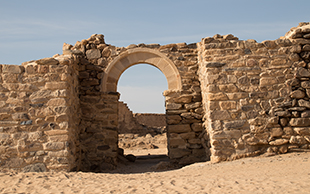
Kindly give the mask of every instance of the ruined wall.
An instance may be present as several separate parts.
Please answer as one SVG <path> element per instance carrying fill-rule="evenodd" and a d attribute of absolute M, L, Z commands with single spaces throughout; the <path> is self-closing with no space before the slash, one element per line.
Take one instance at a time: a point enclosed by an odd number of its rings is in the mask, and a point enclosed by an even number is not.
<path fill-rule="evenodd" d="M 121 134 L 132 133 L 142 135 L 140 136 L 145 135 L 149 133 L 151 134 L 160 133 L 164 132 L 165 129 L 167 124 L 166 123 L 166 115 L 164 114 L 142 113 L 134 113 L 128 108 L 127 104 L 123 102 L 119 102 L 118 113 L 118 133 Z"/>
<path fill-rule="evenodd" d="M 25 172 L 32 171 L 63 170 L 69 171 L 78 166 L 78 134 L 75 129 L 79 122 L 79 105 L 77 93 L 77 80 L 76 59 L 72 56 L 55 56 L 55 58 L 48 58 L 35 61 L 25 62 L 22 66 L 14 65 L 0 65 L 0 70 L 1 74 L 0 79 L 0 167 L 14 169 Z"/>
<path fill-rule="evenodd" d="M 211 146 L 211 160 L 215 162 L 266 153 L 282 153 L 299 148 L 309 148 L 309 118 L 309 97 L 308 86 L 310 74 L 308 68 L 309 64 L 310 28 L 302 23 L 299 27 L 280 39 L 258 43 L 253 40 L 241 41 L 231 35 L 222 36 L 218 35 L 203 39 L 200 44 L 200 62 L 199 73 L 203 96 L 203 103 L 206 114 L 204 118 Z"/>
<path fill-rule="evenodd" d="M 126 48 L 112 46 L 105 43 L 103 35 L 94 34 L 90 38 L 78 42 L 73 46 L 64 43 L 63 54 L 48 58 L 27 62 L 20 66 L 0 64 L 0 167 L 15 169 L 22 171 L 77 170 L 98 172 L 115 168 L 117 164 L 119 94 L 117 90 L 117 83 L 120 76 L 130 66 L 140 63 L 147 63 L 160 69 L 166 76 L 169 89 L 164 92 L 166 108 L 167 136 L 168 140 L 168 154 L 171 160 L 180 164 L 189 164 L 195 162 L 208 160 L 210 155 L 212 161 L 216 162 L 261 154 L 277 154 L 295 150 L 310 149 L 310 69 L 310 23 L 302 23 L 297 27 L 292 29 L 285 36 L 277 40 L 258 43 L 254 40 L 243 41 L 231 35 L 209 37 L 204 39 L 199 43 L 190 44 L 182 43 L 165 45 L 153 44 L 130 45 Z"/>

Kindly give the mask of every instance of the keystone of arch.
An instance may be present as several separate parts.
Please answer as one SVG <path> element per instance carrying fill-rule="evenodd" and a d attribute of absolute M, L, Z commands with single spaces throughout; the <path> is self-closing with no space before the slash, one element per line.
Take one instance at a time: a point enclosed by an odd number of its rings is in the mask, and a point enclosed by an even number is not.
<path fill-rule="evenodd" d="M 130 67 L 136 64 L 144 63 L 149 64 L 158 68 L 165 76 L 167 80 L 168 84 L 168 90 L 182 90 L 181 78 L 178 70 L 172 61 L 163 54 L 158 51 L 152 49 L 146 48 L 136 48 L 125 51 L 115 58 L 106 68 L 104 76 L 102 80 L 102 92 L 117 92 L 117 84 L 120 77 L 123 72 Z"/>

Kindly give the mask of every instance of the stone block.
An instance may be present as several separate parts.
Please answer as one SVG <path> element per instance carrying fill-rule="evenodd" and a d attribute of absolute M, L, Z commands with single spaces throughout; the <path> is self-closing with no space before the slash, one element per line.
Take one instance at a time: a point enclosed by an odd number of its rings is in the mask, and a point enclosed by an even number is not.
<path fill-rule="evenodd" d="M 166 115 L 166 121 L 168 125 L 180 124 L 179 123 L 181 122 L 182 118 L 178 115 Z"/>
<path fill-rule="evenodd" d="M 86 55 L 87 59 L 91 59 L 89 60 L 93 59 L 97 59 L 101 57 L 101 53 L 99 49 L 91 49 L 86 51 Z"/>
<path fill-rule="evenodd" d="M 176 159 L 181 158 L 183 157 L 191 154 L 191 151 L 187 149 L 177 148 L 170 148 L 169 151 L 168 156 L 172 159 Z"/>
<path fill-rule="evenodd" d="M 69 133 L 67 130 L 51 130 L 47 131 L 44 131 L 45 134 L 49 136 L 60 135 L 65 135 Z"/>
<path fill-rule="evenodd" d="M 310 77 L 310 73 L 308 69 L 303 68 L 299 68 L 296 73 L 295 76 L 298 78 L 309 78 Z"/>
<path fill-rule="evenodd" d="M 186 133 L 191 131 L 191 128 L 189 124 L 180 124 L 178 125 L 169 125 L 167 126 L 167 130 L 171 133 Z"/>
<path fill-rule="evenodd" d="M 23 72 L 24 72 L 24 68 L 23 66 L 15 65 L 2 65 L 2 73 L 8 73 L 15 74 L 19 74 Z"/>
<path fill-rule="evenodd" d="M 223 124 L 224 129 L 236 129 L 241 128 L 248 122 L 245 120 L 235 120 L 237 121 L 232 121 L 224 122 L 224 126 Z"/>
<path fill-rule="evenodd" d="M 300 90 L 296 90 L 290 93 L 290 97 L 293 98 L 300 99 L 305 97 L 305 92 L 304 92 Z"/>
<path fill-rule="evenodd" d="M 310 128 L 308 127 L 297 127 L 292 129 L 299 135 L 303 135 L 302 136 L 306 135 L 310 135 Z"/>
<path fill-rule="evenodd" d="M 276 140 L 269 142 L 269 146 L 270 145 L 278 146 L 286 144 L 290 141 L 286 139 L 276 139 Z"/>
<path fill-rule="evenodd" d="M 48 90 L 64 89 L 67 89 L 69 86 L 68 82 L 46 82 L 45 85 L 45 89 Z"/>
<path fill-rule="evenodd" d="M 181 96 L 176 98 L 173 100 L 177 103 L 182 103 L 186 104 L 187 103 L 191 103 L 193 96 L 191 95 L 183 95 Z"/>
<path fill-rule="evenodd" d="M 192 126 L 191 127 L 194 132 L 201 132 L 203 129 L 202 123 L 194 123 L 190 125 Z"/>
<path fill-rule="evenodd" d="M 300 136 L 291 136 L 290 140 L 289 141 L 290 144 L 296 144 L 300 145 L 308 143 L 307 142 L 307 141 L 304 137 Z"/>
<path fill-rule="evenodd" d="M 64 149 L 65 145 L 65 143 L 63 142 L 47 142 L 49 143 L 44 143 L 43 145 L 43 149 L 46 150 L 52 150 L 50 151 L 60 150 Z"/>
<path fill-rule="evenodd" d="M 292 118 L 289 123 L 291 125 L 289 126 L 298 127 L 303 127 L 310 126 L 310 118 Z"/>
<path fill-rule="evenodd" d="M 170 102 L 166 103 L 166 109 L 174 109 L 172 110 L 181 109 L 182 108 L 182 104 L 172 103 L 168 103 Z"/>
<path fill-rule="evenodd" d="M 220 85 L 218 86 L 220 91 L 227 93 L 232 93 L 237 92 L 240 90 L 235 86 L 237 85 L 231 84 L 227 84 L 225 85 Z"/>
<path fill-rule="evenodd" d="M 67 100 L 63 98 L 52 98 L 54 99 L 50 99 L 47 103 L 47 106 L 63 106 L 67 105 Z"/>
<path fill-rule="evenodd" d="M 310 102 L 302 99 L 298 100 L 298 105 L 301 107 L 305 107 L 310 108 Z"/>
<path fill-rule="evenodd" d="M 169 146 L 172 147 L 185 146 L 186 142 L 184 139 L 180 138 L 169 138 Z"/>
<path fill-rule="evenodd" d="M 228 111 L 226 110 L 212 110 L 214 111 L 210 111 L 210 119 L 213 120 L 226 120 L 231 119 L 231 117 Z"/>
<path fill-rule="evenodd" d="M 281 137 L 283 135 L 283 131 L 282 128 L 272 128 L 270 132 L 271 137 Z"/>
<path fill-rule="evenodd" d="M 217 93 L 209 93 L 207 98 L 208 98 L 209 101 L 223 101 L 228 100 L 228 99 L 227 95 L 221 92 Z"/>
<path fill-rule="evenodd" d="M 226 94 L 229 100 L 236 100 L 243 99 L 249 97 L 249 94 L 244 92 L 237 92 L 235 93 L 230 93 Z"/>
<path fill-rule="evenodd" d="M 237 105 L 236 101 L 221 101 L 223 102 L 219 102 L 219 105 L 222 110 L 227 110 L 236 109 Z"/>
<path fill-rule="evenodd" d="M 36 61 L 37 64 L 42 65 L 56 65 L 60 62 L 59 61 L 53 58 L 42 58 L 44 59 L 40 59 Z"/>
<path fill-rule="evenodd" d="M 274 77 L 262 77 L 260 80 L 260 86 L 265 86 L 274 85 L 278 83 L 278 80 Z"/>

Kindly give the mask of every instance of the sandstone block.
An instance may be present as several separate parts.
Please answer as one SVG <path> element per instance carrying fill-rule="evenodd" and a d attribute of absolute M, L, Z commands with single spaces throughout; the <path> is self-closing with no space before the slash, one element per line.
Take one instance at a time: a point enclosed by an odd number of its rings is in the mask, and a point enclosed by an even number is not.
<path fill-rule="evenodd" d="M 183 139 L 187 139 L 185 140 L 189 139 L 192 139 L 196 137 L 196 133 L 194 132 L 190 132 L 186 133 L 179 134 L 179 136 Z"/>
<path fill-rule="evenodd" d="M 222 110 L 227 110 L 236 109 L 237 105 L 236 101 L 223 101 L 219 102 L 219 105 Z"/>
<path fill-rule="evenodd" d="M 202 123 L 195 123 L 191 124 L 191 127 L 194 132 L 199 132 L 203 131 L 203 128 Z"/>
<path fill-rule="evenodd" d="M 247 123 L 246 120 L 238 120 L 234 121 L 224 122 L 224 128 L 227 129 L 236 129 L 241 128 Z"/>
<path fill-rule="evenodd" d="M 201 106 L 201 102 L 195 102 L 197 103 L 186 104 L 184 105 L 185 109 L 189 110 L 190 109 L 195 109 L 200 107 Z"/>
<path fill-rule="evenodd" d="M 169 141 L 169 146 L 172 147 L 184 146 L 186 143 L 186 141 L 184 139 L 180 138 L 170 138 Z"/>
<path fill-rule="evenodd" d="M 170 102 L 166 103 L 166 109 L 175 109 L 173 110 L 177 109 L 181 109 L 182 108 L 182 104 L 172 103 L 168 103 Z"/>
<path fill-rule="evenodd" d="M 183 133 L 190 132 L 191 130 L 191 128 L 189 124 L 182 124 L 178 125 L 169 125 L 167 126 L 167 130 L 171 133 Z"/>
<path fill-rule="evenodd" d="M 24 121 L 29 120 L 29 117 L 27 113 L 16 113 L 12 114 L 12 119 L 16 121 Z"/>
<path fill-rule="evenodd" d="M 277 139 L 268 143 L 271 145 L 273 145 L 277 146 L 286 144 L 290 141 L 286 139 Z"/>
<path fill-rule="evenodd" d="M 308 127 L 298 127 L 297 129 L 297 127 L 293 129 L 298 135 L 310 135 L 310 128 Z"/>
<path fill-rule="evenodd" d="M 68 134 L 68 131 L 66 130 L 50 130 L 48 131 L 44 131 L 45 134 L 49 136 L 60 135 L 64 135 Z"/>
<path fill-rule="evenodd" d="M 249 94 L 244 92 L 237 92 L 235 93 L 230 93 L 226 94 L 229 100 L 236 100 L 245 98 L 249 97 Z"/>
<path fill-rule="evenodd" d="M 50 150 L 52 151 L 64 149 L 65 145 L 64 142 L 47 142 L 49 143 L 44 143 L 43 145 L 43 149 L 46 150 Z"/>
<path fill-rule="evenodd" d="M 61 115 L 57 115 L 55 118 L 55 122 L 60 123 L 60 122 L 69 121 L 69 118 L 67 114 L 63 114 Z"/>
<path fill-rule="evenodd" d="M 303 68 L 299 68 L 298 71 L 297 71 L 295 76 L 298 78 L 306 78 L 310 77 L 310 73 L 308 69 Z"/>
<path fill-rule="evenodd" d="M 54 135 L 56 136 L 51 136 L 49 137 L 49 141 L 54 142 L 64 142 L 69 140 L 69 136 L 67 135 Z"/>
<path fill-rule="evenodd" d="M 230 93 L 237 92 L 240 90 L 235 86 L 237 85 L 232 84 L 228 84 L 226 85 L 220 85 L 218 86 L 220 91 L 227 93 Z"/>
<path fill-rule="evenodd" d="M 19 74 L 23 72 L 24 72 L 24 68 L 23 66 L 15 65 L 2 65 L 2 73 L 6 73 Z"/>
<path fill-rule="evenodd" d="M 270 134 L 272 137 L 279 137 L 283 135 L 283 131 L 282 128 L 272 128 Z"/>
<path fill-rule="evenodd" d="M 97 59 L 101 57 L 101 53 L 99 49 L 91 49 L 86 51 L 86 55 L 88 59 Z"/>
<path fill-rule="evenodd" d="M 183 95 L 181 96 L 176 98 L 175 101 L 177 103 L 185 103 L 183 104 L 190 103 L 192 100 L 193 96 L 191 95 Z"/>
<path fill-rule="evenodd" d="M 308 143 L 307 142 L 305 138 L 301 136 L 291 136 L 290 140 L 289 141 L 290 144 L 297 144 L 300 145 Z"/>
<path fill-rule="evenodd" d="M 292 118 L 289 123 L 291 126 L 296 127 L 303 127 L 310 126 L 310 118 Z"/>
<path fill-rule="evenodd" d="M 293 98 L 300 99 L 305 97 L 305 92 L 304 92 L 300 90 L 296 90 L 292 92 L 291 91 L 290 97 Z"/>
<path fill-rule="evenodd" d="M 260 86 L 264 86 L 273 85 L 278 83 L 278 80 L 274 77 L 262 77 L 260 80 Z"/>
<path fill-rule="evenodd" d="M 209 99 L 207 100 L 214 101 L 223 101 L 228 99 L 227 95 L 221 92 L 219 93 L 209 93 L 207 98 Z"/>
<path fill-rule="evenodd" d="M 168 154 L 171 159 L 175 159 L 183 157 L 191 154 L 191 151 L 187 149 L 176 148 L 172 148 L 170 149 Z"/>
<path fill-rule="evenodd" d="M 168 125 L 170 125 L 179 124 L 182 119 L 179 115 L 166 115 L 166 121 Z"/>
<path fill-rule="evenodd" d="M 54 99 L 50 99 L 47 103 L 47 106 L 63 106 L 67 105 L 67 100 L 63 98 L 52 98 Z"/>
<path fill-rule="evenodd" d="M 310 81 L 303 81 L 302 83 L 301 81 L 301 86 L 306 89 L 309 89 L 310 87 Z"/>
<path fill-rule="evenodd" d="M 59 63 L 58 60 L 57 60 L 53 58 L 42 58 L 44 59 L 40 59 L 36 61 L 37 64 L 42 65 L 57 65 Z"/>
<path fill-rule="evenodd" d="M 298 105 L 301 107 L 305 107 L 310 108 L 310 102 L 302 99 L 298 100 Z"/>
<path fill-rule="evenodd" d="M 65 89 L 69 87 L 69 86 L 68 82 L 46 82 L 45 85 L 45 89 L 50 90 L 61 89 Z"/>
<path fill-rule="evenodd" d="M 227 120 L 231 118 L 230 113 L 229 115 L 228 111 L 224 110 L 212 110 L 214 111 L 210 111 L 210 119 L 213 120 Z"/>

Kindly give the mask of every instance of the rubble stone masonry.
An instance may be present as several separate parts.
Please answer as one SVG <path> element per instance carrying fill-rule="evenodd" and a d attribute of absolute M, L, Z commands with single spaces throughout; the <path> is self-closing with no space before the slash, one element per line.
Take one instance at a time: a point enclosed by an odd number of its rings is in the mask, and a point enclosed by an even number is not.
<path fill-rule="evenodd" d="M 166 98 L 166 115 L 168 146 L 168 154 L 172 162 L 184 165 L 196 162 L 209 160 L 216 162 L 263 154 L 278 154 L 310 148 L 310 23 L 300 23 L 298 27 L 291 29 L 285 36 L 275 40 L 269 40 L 258 43 L 254 40 L 240 40 L 232 35 L 217 35 L 213 37 L 203 38 L 201 42 L 192 44 L 181 43 L 168 45 L 148 44 L 129 45 L 128 47 L 116 47 L 105 43 L 103 35 L 94 34 L 89 38 L 78 42 L 74 45 L 64 44 L 62 55 L 26 62 L 21 65 L 0 65 L 0 168 L 7 168 L 25 172 L 34 171 L 71 171 L 76 170 L 100 172 L 115 168 L 117 164 L 118 136 L 118 120 L 119 94 L 117 90 L 118 79 L 125 70 L 134 64 L 145 63 L 158 67 L 167 78 L 168 90 L 163 93 Z"/>

